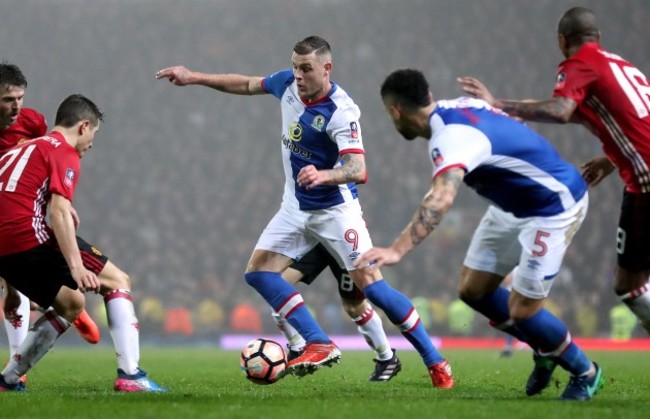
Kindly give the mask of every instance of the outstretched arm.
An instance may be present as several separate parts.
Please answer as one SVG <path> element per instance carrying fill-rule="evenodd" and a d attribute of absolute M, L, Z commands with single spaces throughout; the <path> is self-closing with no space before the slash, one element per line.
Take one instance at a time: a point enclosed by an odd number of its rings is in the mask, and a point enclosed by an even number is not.
<path fill-rule="evenodd" d="M 342 166 L 332 169 L 318 170 L 314 165 L 309 165 L 302 168 L 297 177 L 297 181 L 298 185 L 310 189 L 322 184 L 325 185 L 334 185 L 350 183 L 365 183 L 367 176 L 365 158 L 364 154 L 351 153 L 347 153 L 340 158 L 345 162 Z"/>
<path fill-rule="evenodd" d="M 473 77 L 465 76 L 457 79 L 465 92 L 477 98 L 484 100 L 494 107 L 502 109 L 507 113 L 513 116 L 532 121 L 543 122 L 562 123 L 573 122 L 573 116 L 578 104 L 571 99 L 564 97 L 556 97 L 546 100 L 513 100 L 495 99 L 491 93 L 481 81 Z"/>
<path fill-rule="evenodd" d="M 160 70 L 156 74 L 156 79 L 167 79 L 173 84 L 178 86 L 195 85 L 203 85 L 227 93 L 243 95 L 254 95 L 267 93 L 262 88 L 263 77 L 246 76 L 239 74 L 211 74 L 191 71 L 183 66 L 175 66 Z"/>
<path fill-rule="evenodd" d="M 414 214 L 411 221 L 389 248 L 381 248 L 375 247 L 363 254 L 355 263 L 356 268 L 360 268 L 372 263 L 377 267 L 398 263 L 402 258 L 433 232 L 440 223 L 444 215 L 453 204 L 459 188 L 465 174 L 464 170 L 460 168 L 453 168 L 435 177 L 430 191 L 423 197 L 420 207 Z"/>

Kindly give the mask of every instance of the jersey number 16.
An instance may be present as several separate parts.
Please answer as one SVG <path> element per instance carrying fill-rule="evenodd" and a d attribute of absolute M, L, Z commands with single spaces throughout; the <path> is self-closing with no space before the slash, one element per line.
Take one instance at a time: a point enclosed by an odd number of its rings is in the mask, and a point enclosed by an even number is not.
<path fill-rule="evenodd" d="M 650 111 L 650 86 L 648 86 L 646 76 L 638 69 L 631 66 L 619 65 L 618 63 L 610 62 L 610 67 L 617 81 L 634 108 L 639 118 L 643 118 L 649 115 Z"/>

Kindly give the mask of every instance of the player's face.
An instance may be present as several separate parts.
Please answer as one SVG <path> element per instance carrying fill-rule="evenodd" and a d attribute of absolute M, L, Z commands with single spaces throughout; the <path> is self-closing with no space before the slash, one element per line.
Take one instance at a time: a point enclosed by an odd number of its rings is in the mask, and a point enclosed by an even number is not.
<path fill-rule="evenodd" d="M 317 56 L 314 52 L 304 55 L 299 55 L 294 52 L 292 56 L 293 70 L 297 85 L 300 98 L 310 101 L 318 100 L 327 94 L 330 88 L 329 76 L 332 66 L 331 61 L 327 59 L 327 56 Z"/>
<path fill-rule="evenodd" d="M 419 135 L 415 132 L 414 125 L 410 123 L 403 112 L 389 100 L 384 101 L 385 108 L 389 115 L 397 131 L 407 140 L 411 140 L 415 139 Z"/>
<path fill-rule="evenodd" d="M 25 90 L 25 88 L 11 85 L 0 86 L 0 129 L 6 128 L 15 123 L 22 107 Z"/>
<path fill-rule="evenodd" d="M 569 58 L 568 45 L 567 40 L 565 36 L 561 34 L 558 34 L 558 46 L 565 58 Z"/>
<path fill-rule="evenodd" d="M 93 127 L 89 121 L 84 121 L 88 124 L 82 124 L 80 128 L 83 131 L 75 147 L 78 153 L 81 159 L 85 154 L 92 146 L 93 140 L 99 129 L 99 124 Z"/>

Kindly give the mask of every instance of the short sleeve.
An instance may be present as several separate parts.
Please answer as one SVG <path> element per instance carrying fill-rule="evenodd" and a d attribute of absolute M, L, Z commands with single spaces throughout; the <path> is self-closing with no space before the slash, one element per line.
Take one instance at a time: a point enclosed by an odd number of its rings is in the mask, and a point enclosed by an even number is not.
<path fill-rule="evenodd" d="M 295 79 L 292 70 L 288 69 L 286 70 L 282 70 L 272 74 L 264 78 L 262 82 L 262 89 L 266 92 L 274 96 L 279 99 L 281 99 L 287 87 L 291 85 Z"/>
<path fill-rule="evenodd" d="M 489 140 L 478 130 L 472 127 L 460 125 L 450 125 L 446 127 L 437 135 L 431 140 L 430 149 L 430 157 L 433 167 L 433 178 L 452 168 L 462 168 L 467 173 L 471 172 L 488 159 L 491 155 L 491 145 Z"/>
<path fill-rule="evenodd" d="M 565 97 L 573 100 L 578 104 L 582 103 L 589 93 L 589 87 L 591 83 L 597 79 L 598 75 L 595 69 L 582 60 L 574 59 L 569 59 L 560 64 L 558 68 L 556 83 L 553 93 L 553 97 Z"/>
<path fill-rule="evenodd" d="M 328 125 L 327 129 L 330 136 L 336 143 L 339 150 L 339 154 L 353 153 L 362 154 L 364 153 L 360 123 L 359 124 L 360 114 L 360 110 L 356 105 L 352 104 L 334 113 L 333 117 Z"/>
<path fill-rule="evenodd" d="M 59 147 L 49 154 L 49 172 L 50 184 L 49 188 L 50 192 L 62 196 L 72 202 L 74 197 L 74 194 L 80 173 L 80 161 L 78 156 L 75 151 L 68 148 Z"/>

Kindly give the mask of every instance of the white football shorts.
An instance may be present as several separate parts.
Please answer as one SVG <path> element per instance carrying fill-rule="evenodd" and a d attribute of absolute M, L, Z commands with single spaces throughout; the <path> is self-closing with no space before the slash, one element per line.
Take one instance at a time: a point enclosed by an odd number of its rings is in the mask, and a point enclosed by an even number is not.
<path fill-rule="evenodd" d="M 588 193 L 570 209 L 556 216 L 542 217 L 518 218 L 494 206 L 490 206 L 483 217 L 472 238 L 464 263 L 469 268 L 505 276 L 517 266 L 513 276 L 512 287 L 521 294 L 532 299 L 541 299 L 546 298 L 559 271 L 566 251 L 574 235 L 582 224 L 588 210 Z"/>
<path fill-rule="evenodd" d="M 320 242 L 338 262 L 341 267 L 350 271 L 355 270 L 353 263 L 361 254 L 372 248 L 372 242 L 358 200 L 354 200 L 324 210 L 304 211 L 291 208 L 284 204 L 270 221 L 262 233 L 254 249 L 266 250 L 285 255 L 295 260 L 299 260 Z"/>

